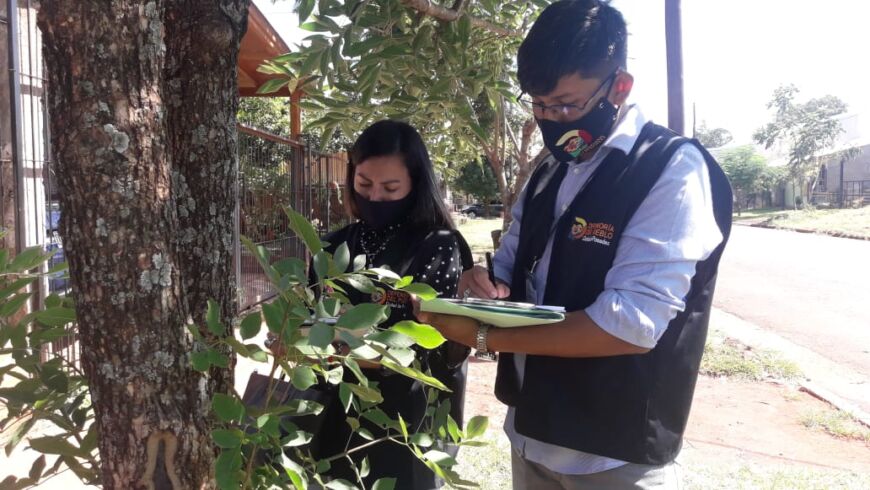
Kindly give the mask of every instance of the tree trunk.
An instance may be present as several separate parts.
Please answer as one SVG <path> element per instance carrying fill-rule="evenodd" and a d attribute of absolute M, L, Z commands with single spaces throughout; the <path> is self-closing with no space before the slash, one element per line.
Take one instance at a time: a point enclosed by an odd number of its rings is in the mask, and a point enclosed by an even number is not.
<path fill-rule="evenodd" d="M 214 488 L 214 451 L 210 438 L 210 402 L 214 389 L 227 390 L 233 374 L 228 370 L 202 374 L 190 369 L 189 355 L 196 347 L 184 325 L 203 316 L 206 297 L 215 297 L 228 317 L 233 313 L 231 216 L 235 197 L 236 162 L 235 145 L 236 56 L 246 20 L 246 0 L 195 0 L 186 2 L 117 0 L 111 3 L 62 0 L 43 0 L 39 19 L 48 71 L 52 143 L 63 210 L 60 225 L 78 312 L 82 367 L 88 378 L 99 434 L 103 486 L 108 489 L 155 488 Z"/>

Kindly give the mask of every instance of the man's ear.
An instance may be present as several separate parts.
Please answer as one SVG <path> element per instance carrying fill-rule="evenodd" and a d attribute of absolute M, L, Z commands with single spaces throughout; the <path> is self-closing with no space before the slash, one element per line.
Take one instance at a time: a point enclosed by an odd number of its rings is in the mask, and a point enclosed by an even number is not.
<path fill-rule="evenodd" d="M 632 75 L 624 70 L 620 70 L 615 79 L 613 85 L 609 98 L 610 102 L 618 106 L 622 106 L 626 101 L 630 94 L 633 87 L 634 79 Z"/>

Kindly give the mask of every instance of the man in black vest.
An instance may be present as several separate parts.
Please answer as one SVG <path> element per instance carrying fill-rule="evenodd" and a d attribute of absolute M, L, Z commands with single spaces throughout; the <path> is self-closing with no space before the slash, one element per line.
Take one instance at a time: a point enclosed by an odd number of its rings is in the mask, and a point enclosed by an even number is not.
<path fill-rule="evenodd" d="M 500 352 L 495 395 L 510 407 L 504 428 L 512 443 L 514 489 L 635 488 L 674 487 L 679 483 L 673 461 L 680 450 L 706 336 L 718 262 L 730 232 L 732 194 L 726 178 L 711 156 L 699 145 L 647 120 L 638 107 L 627 103 L 634 79 L 626 70 L 626 26 L 621 14 L 607 3 L 596 0 L 562 0 L 543 10 L 518 52 L 518 75 L 525 103 L 532 110 L 551 155 L 536 169 L 512 211 L 513 222 L 493 260 L 497 285 L 490 282 L 486 268 L 477 267 L 465 273 L 459 287 L 477 296 L 564 306 L 569 313 L 563 323 L 510 329 L 491 329 L 468 318 L 422 313 L 420 319 L 437 327 L 448 338 L 484 351 Z"/>

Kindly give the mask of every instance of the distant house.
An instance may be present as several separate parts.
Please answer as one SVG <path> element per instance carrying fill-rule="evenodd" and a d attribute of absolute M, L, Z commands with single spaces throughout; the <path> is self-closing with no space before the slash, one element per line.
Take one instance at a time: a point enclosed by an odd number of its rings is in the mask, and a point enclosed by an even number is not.
<path fill-rule="evenodd" d="M 841 116 L 840 120 L 844 131 L 831 151 L 824 157 L 825 161 L 820 170 L 815 187 L 810 195 L 810 189 L 807 189 L 811 202 L 817 205 L 827 205 L 839 207 L 848 207 L 870 205 L 870 114 L 853 113 Z M 839 155 L 846 149 L 853 149 L 854 153 L 846 158 Z"/>

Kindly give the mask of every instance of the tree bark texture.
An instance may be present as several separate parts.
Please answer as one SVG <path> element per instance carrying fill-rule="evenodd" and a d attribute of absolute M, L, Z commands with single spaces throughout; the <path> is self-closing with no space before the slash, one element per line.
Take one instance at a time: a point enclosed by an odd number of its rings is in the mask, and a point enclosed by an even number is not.
<path fill-rule="evenodd" d="M 231 369 L 202 374 L 190 369 L 190 354 L 198 347 L 184 325 L 204 317 L 206 298 L 218 300 L 227 319 L 234 315 L 236 298 L 232 270 L 232 218 L 236 195 L 237 162 L 235 125 L 236 97 L 236 57 L 246 24 L 248 0 L 165 0 L 139 1 L 43 0 L 39 16 L 48 74 L 52 143 L 62 207 L 61 230 L 77 307 L 82 366 L 88 378 L 99 431 L 103 486 L 108 489 L 155 488 L 214 488 L 214 450 L 211 440 L 210 401 L 214 391 L 231 389 Z"/>

